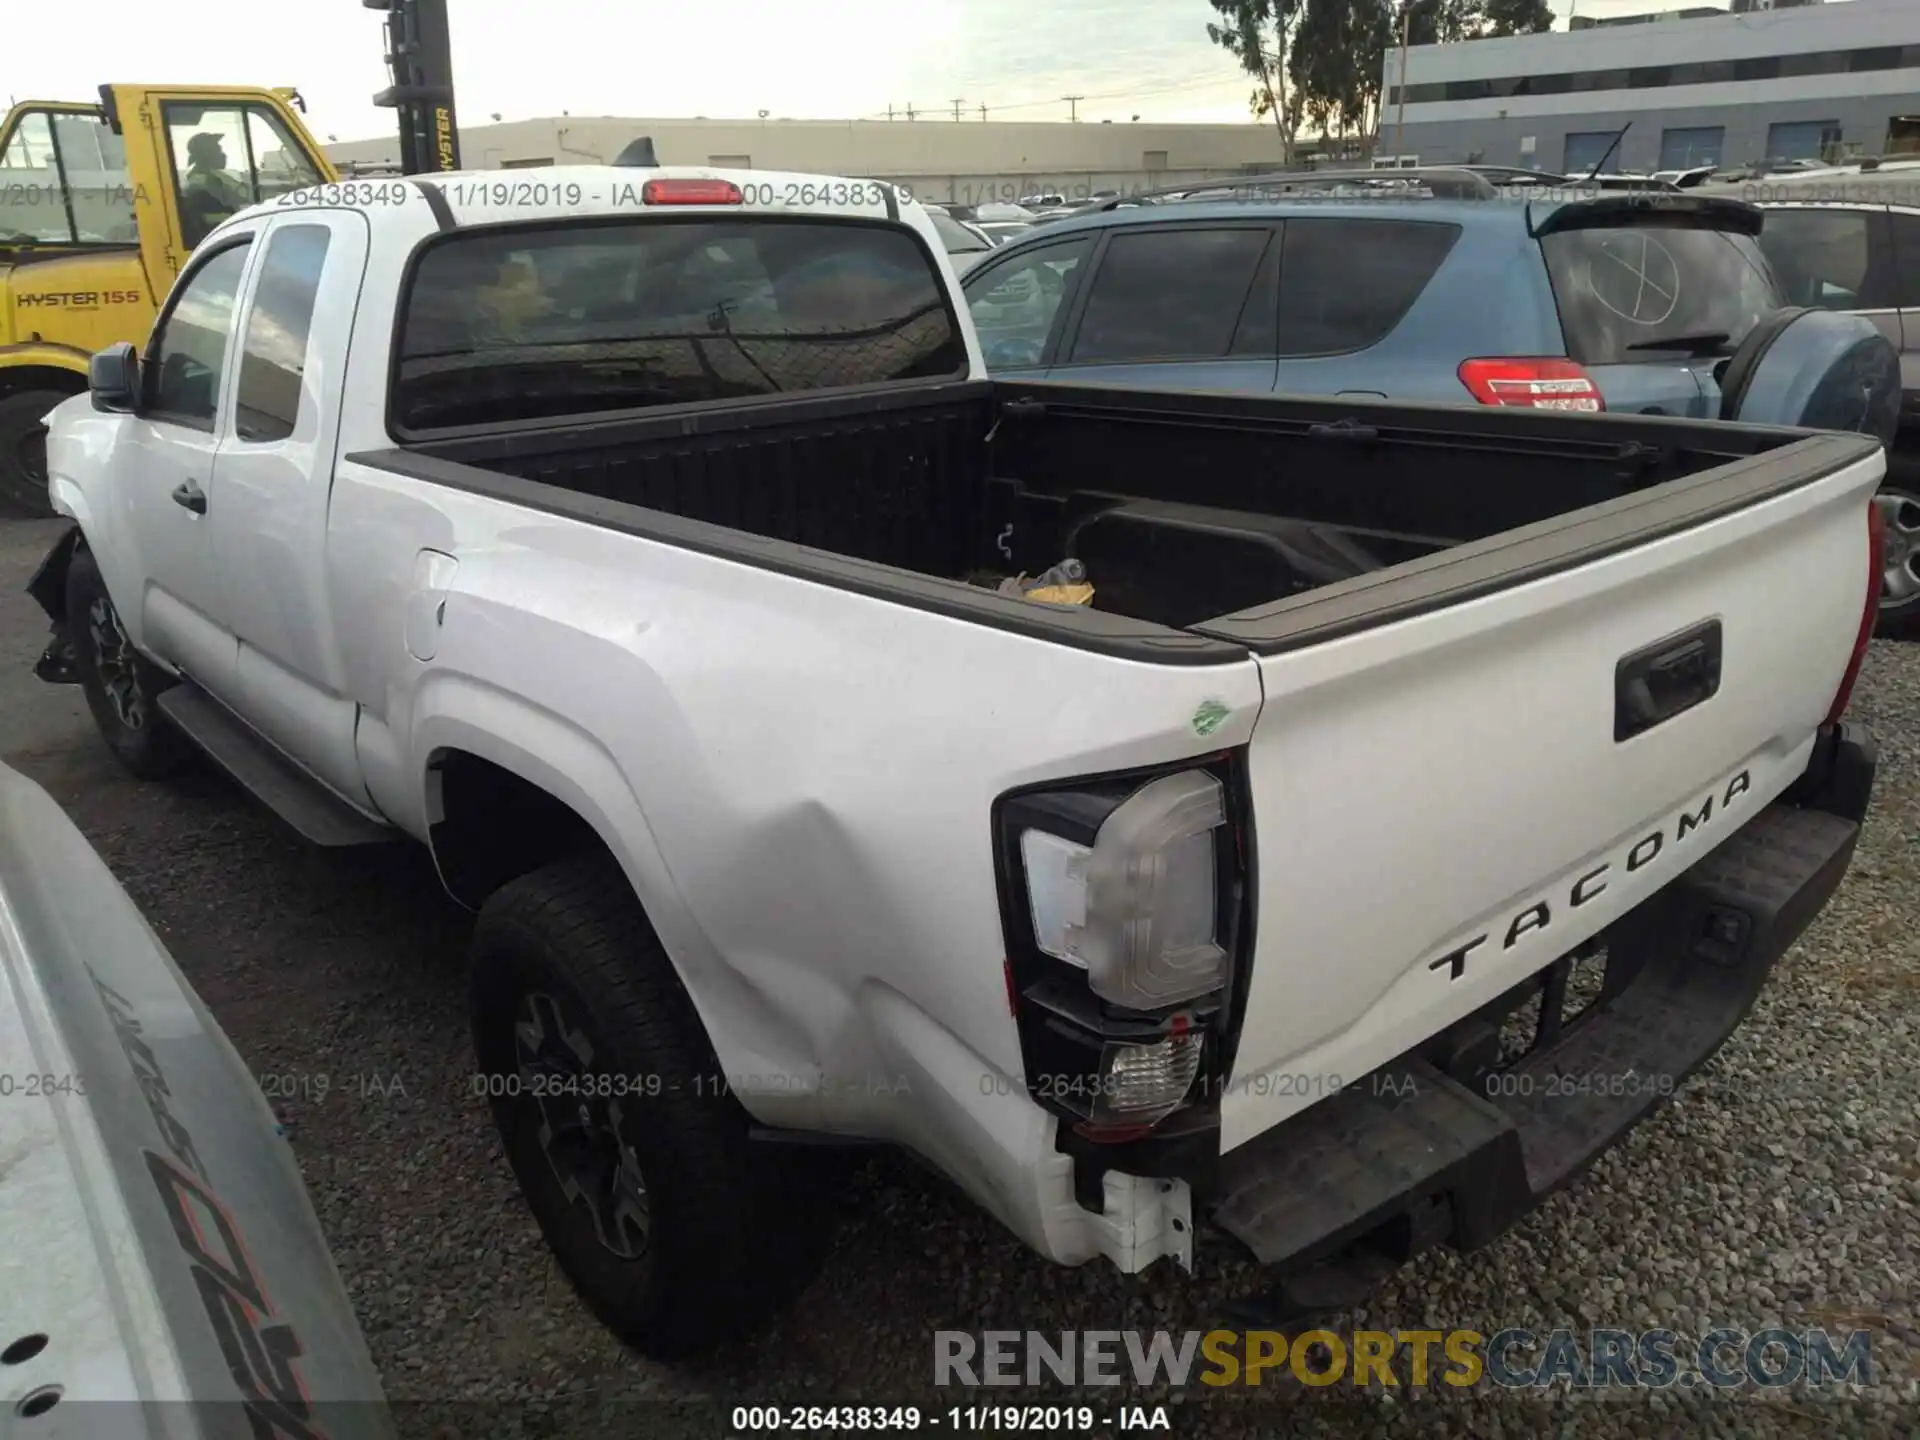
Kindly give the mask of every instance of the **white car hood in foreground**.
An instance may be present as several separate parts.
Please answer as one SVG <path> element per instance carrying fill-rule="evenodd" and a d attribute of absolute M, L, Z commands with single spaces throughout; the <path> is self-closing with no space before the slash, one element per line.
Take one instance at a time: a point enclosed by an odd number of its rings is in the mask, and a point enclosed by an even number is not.
<path fill-rule="evenodd" d="M 24 777 L 0 765 L 0 1363 L 0 1412 L 0 1440 L 21 1437 L 386 1436 L 393 1434 L 378 1378 L 290 1151 L 250 1073 L 111 873 L 53 800 Z"/>

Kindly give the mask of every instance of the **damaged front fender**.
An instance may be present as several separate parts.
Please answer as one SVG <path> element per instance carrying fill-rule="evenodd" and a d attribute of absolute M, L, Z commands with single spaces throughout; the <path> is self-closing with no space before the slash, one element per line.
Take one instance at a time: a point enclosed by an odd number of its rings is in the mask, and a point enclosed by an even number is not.
<path fill-rule="evenodd" d="M 82 532 L 77 525 L 69 528 L 47 554 L 25 587 L 54 624 L 48 644 L 34 666 L 34 674 L 45 682 L 56 684 L 79 683 L 74 663 L 65 602 L 67 575 L 72 558 L 82 541 Z"/>

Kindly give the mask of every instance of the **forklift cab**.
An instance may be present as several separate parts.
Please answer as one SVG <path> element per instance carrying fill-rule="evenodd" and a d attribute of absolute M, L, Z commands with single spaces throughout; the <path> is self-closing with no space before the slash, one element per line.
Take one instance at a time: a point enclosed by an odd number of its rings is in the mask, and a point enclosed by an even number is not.
<path fill-rule="evenodd" d="M 221 219 L 260 200 L 333 178 L 281 92 L 249 90 L 177 91 L 135 86 L 102 86 L 100 105 L 30 101 L 15 106 L 0 129 L 0 242 L 77 250 L 139 246 L 157 297 L 170 286 L 180 262 Z"/>
<path fill-rule="evenodd" d="M 296 92 L 271 89 L 114 85 L 100 87 L 99 103 L 27 101 L 12 107 L 0 129 L 0 500 L 33 515 L 48 513 L 42 418 L 62 399 L 86 390 L 89 357 L 119 342 L 146 347 L 157 313 L 193 250 L 222 219 L 259 200 L 338 178 L 295 114 Z"/>
<path fill-rule="evenodd" d="M 317 158 L 290 125 L 281 107 L 248 97 L 205 101 L 181 98 L 159 100 L 159 131 L 162 141 L 159 169 L 178 214 L 183 246 L 190 251 L 220 222 L 251 204 L 322 183 L 327 178 Z"/>

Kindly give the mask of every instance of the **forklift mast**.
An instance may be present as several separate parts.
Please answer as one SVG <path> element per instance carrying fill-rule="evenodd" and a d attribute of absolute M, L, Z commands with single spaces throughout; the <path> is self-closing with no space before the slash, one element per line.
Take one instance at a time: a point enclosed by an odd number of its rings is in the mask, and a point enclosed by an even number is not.
<path fill-rule="evenodd" d="M 453 172 L 461 168 L 455 110 L 447 0 L 361 0 L 365 8 L 387 12 L 388 62 L 392 85 L 372 97 L 375 105 L 396 110 L 399 123 L 402 174 Z"/>

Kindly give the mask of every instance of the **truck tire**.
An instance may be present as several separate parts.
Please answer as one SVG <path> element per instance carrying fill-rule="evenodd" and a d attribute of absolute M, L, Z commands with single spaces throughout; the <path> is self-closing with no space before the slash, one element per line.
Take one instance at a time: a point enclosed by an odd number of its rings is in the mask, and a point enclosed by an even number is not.
<path fill-rule="evenodd" d="M 74 666 L 87 702 L 103 738 L 123 767 L 140 779 L 161 779 L 175 772 L 191 759 L 192 744 L 166 720 L 156 704 L 159 694 L 176 682 L 135 651 L 124 631 L 93 556 L 84 546 L 75 551 L 68 566 L 65 594 L 66 615 Z"/>
<path fill-rule="evenodd" d="M 45 517 L 55 514 L 49 497 L 43 416 L 70 396 L 63 392 L 32 389 L 0 398 L 0 503 L 12 512 L 32 517 Z"/>
<path fill-rule="evenodd" d="M 1920 487 L 1884 486 L 1875 499 L 1885 521 L 1885 550 L 1876 634 L 1880 638 L 1906 640 L 1920 633 Z"/>
<path fill-rule="evenodd" d="M 1888 450 L 1888 474 L 1875 500 L 1884 520 L 1884 562 L 1875 636 L 1893 640 L 1920 639 L 1920 450 L 1904 447 Z"/>
<path fill-rule="evenodd" d="M 756 1329 L 813 1278 L 830 1242 L 835 1198 L 823 1152 L 751 1141 L 747 1114 L 726 1089 L 704 1028 L 630 886 L 612 858 L 603 853 L 558 861 L 507 883 L 482 905 L 472 944 L 472 1025 L 480 1082 L 519 1186 L 561 1268 L 594 1315 L 637 1351 L 660 1360 L 690 1357 Z"/>

